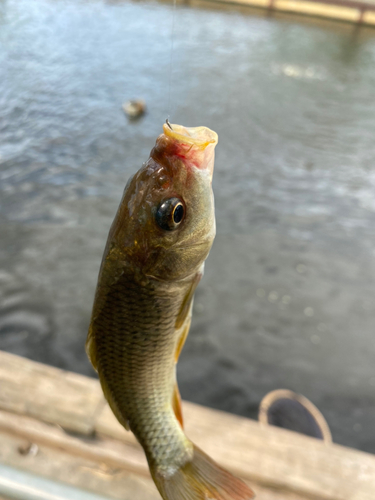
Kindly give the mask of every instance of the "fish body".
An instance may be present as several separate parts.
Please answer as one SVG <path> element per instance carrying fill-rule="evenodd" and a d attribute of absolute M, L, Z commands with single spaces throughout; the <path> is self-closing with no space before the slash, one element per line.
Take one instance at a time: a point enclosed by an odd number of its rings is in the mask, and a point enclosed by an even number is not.
<path fill-rule="evenodd" d="M 164 133 L 159 136 L 148 160 L 128 183 L 109 234 L 101 266 L 86 347 L 90 360 L 98 372 L 103 391 L 113 412 L 122 425 L 133 432 L 145 451 L 151 474 L 160 493 L 165 500 L 202 500 L 206 499 L 229 500 L 246 500 L 253 497 L 251 490 L 241 481 L 222 469 L 190 441 L 184 433 L 180 399 L 176 378 L 176 364 L 190 327 L 194 291 L 203 273 L 204 262 L 210 250 L 215 234 L 214 202 L 211 184 L 217 134 L 205 127 L 187 128 L 177 125 L 164 125 Z"/>

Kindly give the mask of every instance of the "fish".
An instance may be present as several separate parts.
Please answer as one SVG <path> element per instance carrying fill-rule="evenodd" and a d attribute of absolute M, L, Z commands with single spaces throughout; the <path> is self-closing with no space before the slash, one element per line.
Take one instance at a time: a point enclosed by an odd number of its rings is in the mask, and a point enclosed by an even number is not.
<path fill-rule="evenodd" d="M 167 122 L 163 127 L 163 132 L 157 139 L 149 158 L 128 182 L 109 233 L 100 269 L 86 345 L 86 351 L 93 366 L 97 371 L 104 394 L 115 416 L 125 429 L 132 431 L 144 450 L 152 478 L 163 500 L 248 500 L 254 497 L 252 490 L 241 480 L 224 469 L 195 445 L 184 433 L 181 400 L 176 378 L 176 364 L 190 328 L 194 293 L 203 273 L 205 261 L 210 251 L 216 232 L 212 183 L 215 147 L 218 141 L 218 134 L 206 127 L 187 127 Z"/>

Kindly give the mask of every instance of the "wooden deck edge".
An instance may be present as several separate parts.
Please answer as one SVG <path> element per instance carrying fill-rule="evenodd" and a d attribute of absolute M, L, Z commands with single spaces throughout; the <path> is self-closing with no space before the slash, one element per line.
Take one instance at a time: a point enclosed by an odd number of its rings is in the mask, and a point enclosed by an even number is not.
<path fill-rule="evenodd" d="M 320 441 L 274 427 L 262 426 L 258 422 L 193 404 L 183 402 L 187 435 L 222 465 L 246 480 L 279 489 L 299 493 L 305 497 L 328 500 L 373 500 L 375 488 L 375 456 L 332 444 L 326 445 Z M 136 474 L 147 475 L 147 465 L 141 449 L 131 433 L 125 431 L 115 419 L 104 401 L 99 383 L 95 380 L 38 363 L 0 351 L 0 410 L 0 428 L 28 439 L 65 449 L 72 453 L 85 454 L 89 458 L 109 463 L 113 461 Z M 46 426 L 41 422 L 48 422 L 79 434 L 79 437 L 70 436 L 59 427 L 46 434 Z M 98 434 L 99 439 L 90 442 L 90 435 Z M 101 442 L 100 435 L 105 438 Z"/>
<path fill-rule="evenodd" d="M 130 470 L 122 465 L 124 457 L 133 455 L 133 450 L 109 438 L 99 439 L 95 438 L 87 439 L 81 437 L 80 440 L 85 439 L 87 445 L 92 446 L 90 457 L 85 453 L 80 454 L 76 452 L 76 448 L 66 449 L 66 443 L 63 439 L 63 448 L 53 445 L 52 442 L 45 443 L 38 442 L 34 432 L 25 437 L 0 428 L 0 463 L 18 469 L 99 494 L 111 499 L 126 500 L 161 500 L 154 484 L 149 474 L 145 475 Z M 256 490 L 257 500 L 311 500 L 307 497 L 285 491 L 263 487 L 258 484 L 249 483 L 249 486 Z M 27 426 L 35 424 L 39 426 L 39 433 L 43 428 L 43 434 L 55 433 L 54 426 L 36 421 L 27 417 L 21 417 L 23 426 L 28 420 Z M 113 454 L 109 463 L 100 451 L 107 448 L 119 455 L 120 461 L 118 465 Z M 2 419 L 4 424 L 4 418 L 13 419 L 14 414 L 8 413 L 7 417 L 3 412 Z M 99 446 L 100 452 L 95 454 L 95 446 Z M 34 453 L 27 453 L 31 448 Z"/>
<path fill-rule="evenodd" d="M 322 0 L 229 0 L 203 0 L 212 4 L 217 3 L 232 5 L 246 6 L 271 12 L 278 12 L 325 19 L 364 25 L 371 27 L 375 26 L 375 19 L 374 4 L 361 2 L 348 1 L 346 6 L 343 0 L 339 5 L 336 1 Z M 196 0 L 186 0 L 186 2 L 194 4 Z"/>

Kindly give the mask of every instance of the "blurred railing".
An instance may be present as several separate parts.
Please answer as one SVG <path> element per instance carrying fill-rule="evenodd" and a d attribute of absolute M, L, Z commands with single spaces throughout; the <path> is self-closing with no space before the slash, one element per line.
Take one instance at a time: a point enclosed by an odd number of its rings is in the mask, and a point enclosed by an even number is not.
<path fill-rule="evenodd" d="M 12 500 L 110 500 L 104 497 L 94 494 L 60 483 L 56 482 L 37 476 L 6 466 L 0 464 L 0 498 Z"/>
<path fill-rule="evenodd" d="M 352 0 L 209 0 L 216 2 L 231 4 L 247 5 L 251 7 L 257 7 L 268 10 L 270 13 L 279 11 L 305 15 L 349 22 L 356 24 L 366 24 L 371 26 L 375 26 L 375 0 L 360 1 Z M 182 0 L 187 3 L 193 2 L 196 0 Z"/>

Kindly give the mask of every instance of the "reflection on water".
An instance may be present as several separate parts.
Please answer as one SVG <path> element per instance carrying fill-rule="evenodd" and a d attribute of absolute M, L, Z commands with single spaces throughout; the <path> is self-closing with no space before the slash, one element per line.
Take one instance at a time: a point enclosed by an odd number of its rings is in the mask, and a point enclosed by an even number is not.
<path fill-rule="evenodd" d="M 253 17 L 241 11 L 179 7 L 176 13 L 170 110 L 168 100 L 171 30 L 170 4 L 88 1 L 10 0 L 0 2 L 0 279 L 1 285 L 0 348 L 83 373 L 92 373 L 83 350 L 98 269 L 106 235 L 128 176 L 145 161 L 166 117 L 188 125 L 205 124 L 220 133 L 214 182 L 217 211 L 218 236 L 206 267 L 206 275 L 197 293 L 192 331 L 178 367 L 182 394 L 187 399 L 253 417 L 264 393 L 276 388 L 289 388 L 312 399 L 328 419 L 335 441 L 374 452 L 375 384 L 374 357 L 375 283 L 374 246 L 375 198 L 375 39 L 372 32 L 339 25 L 301 25 L 292 20 Z M 120 108 L 123 102 L 134 97 L 146 99 L 148 113 L 142 120 L 129 123 Z"/>

